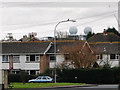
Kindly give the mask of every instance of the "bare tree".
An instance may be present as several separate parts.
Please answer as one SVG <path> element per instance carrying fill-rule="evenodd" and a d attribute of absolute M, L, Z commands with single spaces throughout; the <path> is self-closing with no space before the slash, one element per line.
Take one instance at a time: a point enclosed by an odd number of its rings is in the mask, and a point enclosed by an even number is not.
<path fill-rule="evenodd" d="M 57 34 L 57 38 L 68 38 L 68 34 L 69 36 L 68 32 L 66 32 L 58 31 Z"/>
<path fill-rule="evenodd" d="M 84 45 L 78 44 L 74 46 L 69 47 L 71 46 L 66 46 L 62 47 L 63 53 L 65 54 L 65 58 L 67 58 L 67 62 L 71 62 L 72 66 L 73 64 L 75 68 L 87 68 L 92 67 L 93 63 L 96 61 L 96 57 L 95 50 L 92 50 L 89 45 L 89 44 L 85 42 L 85 44 Z"/>

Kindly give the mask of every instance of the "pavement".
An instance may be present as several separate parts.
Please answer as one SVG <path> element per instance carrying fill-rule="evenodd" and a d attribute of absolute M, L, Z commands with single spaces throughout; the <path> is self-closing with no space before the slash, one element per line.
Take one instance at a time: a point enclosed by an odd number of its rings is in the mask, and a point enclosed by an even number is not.
<path fill-rule="evenodd" d="M 73 85 L 63 86 L 59 86 L 49 87 L 41 88 L 43 89 L 47 89 L 50 88 L 48 89 L 59 88 L 68 88 L 81 87 L 88 87 L 97 86 L 97 84 L 88 84 L 84 85 Z"/>
<path fill-rule="evenodd" d="M 82 87 L 88 87 L 97 86 L 97 84 L 88 84 L 84 85 L 74 85 L 62 86 L 58 86 L 50 87 L 38 88 L 24 88 L 20 89 L 22 88 L 18 89 L 8 89 L 11 90 L 37 90 L 50 89 L 56 89 L 69 88 Z M 0 90 L 1 90 L 1 89 L 0 88 Z"/>
<path fill-rule="evenodd" d="M 30 88 L 16 89 L 8 89 L 11 90 L 62 90 L 60 89 L 65 90 L 119 90 L 117 89 L 118 85 L 103 85 L 91 84 L 87 84 L 85 85 L 77 85 L 63 86 L 50 87 L 40 88 Z"/>

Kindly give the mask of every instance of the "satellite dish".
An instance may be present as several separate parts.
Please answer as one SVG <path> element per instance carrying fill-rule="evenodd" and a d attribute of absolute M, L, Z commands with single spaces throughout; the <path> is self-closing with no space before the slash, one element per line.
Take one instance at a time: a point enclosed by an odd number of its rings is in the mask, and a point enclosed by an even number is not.
<path fill-rule="evenodd" d="M 77 27 L 75 26 L 73 26 L 69 28 L 69 33 L 72 35 L 76 35 L 78 31 Z"/>
<path fill-rule="evenodd" d="M 84 33 L 87 34 L 90 32 L 92 32 L 92 28 L 90 27 L 85 27 L 84 29 Z"/>

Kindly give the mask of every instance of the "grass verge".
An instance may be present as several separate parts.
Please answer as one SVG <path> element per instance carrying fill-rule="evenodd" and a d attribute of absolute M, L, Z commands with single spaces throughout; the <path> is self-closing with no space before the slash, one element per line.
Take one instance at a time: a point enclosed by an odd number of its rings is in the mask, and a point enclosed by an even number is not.
<path fill-rule="evenodd" d="M 38 88 L 51 87 L 59 86 L 63 86 L 76 85 L 85 85 L 85 83 L 55 83 L 57 84 L 53 83 L 24 83 L 26 84 L 20 83 L 12 83 L 14 89 L 15 88 Z"/>

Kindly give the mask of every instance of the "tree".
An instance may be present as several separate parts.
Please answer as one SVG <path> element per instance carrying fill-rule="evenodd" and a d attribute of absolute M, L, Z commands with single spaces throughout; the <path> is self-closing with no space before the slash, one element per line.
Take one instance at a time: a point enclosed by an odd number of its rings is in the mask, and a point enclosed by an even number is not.
<path fill-rule="evenodd" d="M 67 56 L 67 62 L 71 62 L 71 66 L 72 65 L 76 68 L 88 68 L 92 67 L 93 63 L 95 63 L 96 59 L 95 49 L 93 53 L 93 49 L 92 51 L 88 43 L 86 42 L 83 44 L 85 45 L 77 44 L 73 46 L 65 46 L 62 48 L 63 52 L 65 55 L 66 58 Z"/>
<path fill-rule="evenodd" d="M 86 40 L 87 40 L 95 34 L 96 33 L 89 32 L 87 35 Z"/>
<path fill-rule="evenodd" d="M 109 27 L 106 31 L 109 32 L 111 32 L 119 36 L 120 36 L 120 34 L 114 27 L 112 28 Z"/>
<path fill-rule="evenodd" d="M 68 34 L 69 36 L 68 32 L 66 32 L 58 31 L 57 34 L 57 38 L 59 39 L 64 38 L 68 38 Z"/>

